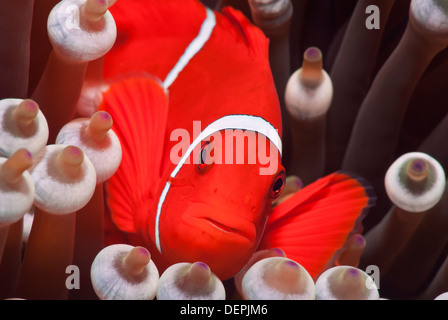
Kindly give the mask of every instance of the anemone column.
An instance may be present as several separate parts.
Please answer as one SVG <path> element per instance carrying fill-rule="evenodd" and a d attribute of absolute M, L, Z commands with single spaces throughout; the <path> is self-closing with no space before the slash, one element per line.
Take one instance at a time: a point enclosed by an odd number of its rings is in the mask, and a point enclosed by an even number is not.
<path fill-rule="evenodd" d="M 328 113 L 326 143 L 327 141 L 327 171 L 332 172 L 340 169 L 341 164 L 356 116 L 371 82 L 378 52 L 389 14 L 394 4 L 394 0 L 360 0 L 357 4 L 350 20 L 341 45 L 331 69 L 330 76 L 334 85 L 334 97 Z M 373 3 L 378 7 L 380 14 L 380 24 L 379 29 L 370 29 L 365 28 L 366 8 Z"/>
<path fill-rule="evenodd" d="M 382 185 L 382 179 L 387 169 L 394 160 L 401 125 L 413 92 L 426 68 L 436 55 L 448 45 L 448 25 L 442 22 L 448 17 L 448 9 L 446 5 L 440 5 L 438 1 L 432 1 L 412 0 L 410 11 L 410 19 L 401 41 L 376 76 L 369 91 L 362 104 L 356 119 L 342 164 L 342 169 L 359 174 L 373 185 L 375 191 L 380 198 L 384 198 L 384 189 Z M 366 220 L 375 222 L 381 219 L 380 215 L 369 215 Z"/>
<path fill-rule="evenodd" d="M 30 46 L 31 28 L 34 0 L 2 0 L 0 3 L 0 71 L 0 99 L 9 98 L 26 98 L 28 88 L 30 60 Z"/>

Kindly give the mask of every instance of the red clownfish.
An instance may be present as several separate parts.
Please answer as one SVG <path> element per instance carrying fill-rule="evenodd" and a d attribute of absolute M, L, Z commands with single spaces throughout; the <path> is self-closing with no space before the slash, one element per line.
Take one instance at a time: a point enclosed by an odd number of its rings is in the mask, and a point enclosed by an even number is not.
<path fill-rule="evenodd" d="M 330 259 L 343 245 L 349 233 L 358 226 L 364 211 L 371 203 L 368 192 L 361 182 L 344 173 L 336 173 L 318 180 L 273 209 L 271 202 L 280 195 L 285 183 L 285 171 L 281 163 L 281 117 L 279 103 L 268 61 L 268 39 L 238 11 L 228 7 L 219 13 L 206 8 L 198 0 L 120 0 L 110 9 L 119 28 L 116 46 L 106 56 L 104 62 L 104 77 L 115 80 L 104 94 L 100 109 L 108 111 L 114 119 L 113 129 L 121 141 L 123 152 L 122 163 L 115 175 L 106 183 L 107 205 L 114 223 L 129 243 L 146 246 L 151 252 L 152 258 L 161 271 L 173 263 L 203 261 L 222 279 L 229 279 L 242 268 L 257 249 L 277 247 L 283 249 L 288 257 L 300 263 L 314 276 L 322 272 Z"/>

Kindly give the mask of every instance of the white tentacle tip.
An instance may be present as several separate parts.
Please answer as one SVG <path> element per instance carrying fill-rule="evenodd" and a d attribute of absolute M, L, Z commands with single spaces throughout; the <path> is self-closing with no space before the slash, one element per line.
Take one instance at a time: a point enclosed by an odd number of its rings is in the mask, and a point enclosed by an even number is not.
<path fill-rule="evenodd" d="M 443 36 L 446 40 L 448 37 L 448 3 L 444 0 L 412 0 L 410 7 L 410 21 L 415 29 L 421 32 L 428 33 L 431 37 L 438 36 Z"/>
<path fill-rule="evenodd" d="M 302 69 L 299 69 L 292 74 L 288 80 L 285 92 L 285 99 L 286 107 L 290 115 L 296 119 L 303 119 L 303 120 L 316 118 L 325 115 L 329 109 L 333 98 L 333 85 L 330 76 L 322 69 L 322 80 L 318 86 L 308 86 L 301 81 L 301 77 Z"/>
<path fill-rule="evenodd" d="M 270 36 L 283 33 L 285 28 L 289 28 L 289 24 L 293 13 L 293 8 L 291 0 L 249 0 L 249 4 L 251 9 L 253 19 L 256 25 L 262 29 L 266 35 Z"/>
<path fill-rule="evenodd" d="M 25 149 L 20 149 L 9 158 L 0 157 L 0 227 L 8 226 L 20 220 L 32 207 L 35 195 L 35 188 L 33 179 L 27 170 L 32 166 L 32 155 Z"/>
<path fill-rule="evenodd" d="M 158 285 L 159 277 L 159 273 L 157 268 L 152 260 L 149 252 L 146 248 L 140 247 L 135 247 L 125 244 L 115 244 L 105 248 L 98 253 L 93 262 L 91 268 L 91 278 L 93 287 L 98 297 L 103 300 L 150 300 L 154 299 Z"/>
<path fill-rule="evenodd" d="M 55 144 L 46 146 L 43 153 L 39 157 L 33 167 L 31 175 L 35 183 L 36 191 L 34 204 L 44 211 L 54 214 L 66 214 L 76 212 L 87 204 L 93 195 L 96 185 L 96 174 L 94 166 L 91 162 L 78 147 L 59 144 Z"/>
<path fill-rule="evenodd" d="M 105 55 L 111 49 L 115 42 L 117 34 L 117 30 L 115 22 L 110 12 L 106 10 L 103 15 L 102 12 L 106 5 L 95 2 L 99 0 L 63 0 L 56 5 L 52 10 L 49 15 L 47 23 L 48 34 L 54 50 L 62 57 L 71 61 L 86 62 L 95 60 Z M 84 10 L 86 5 L 91 10 Z"/>
<path fill-rule="evenodd" d="M 242 289 L 244 298 L 250 300 L 315 300 L 315 286 L 312 278 L 305 268 L 296 262 L 285 257 L 270 257 L 261 260 L 252 265 L 245 274 L 242 281 Z"/>
<path fill-rule="evenodd" d="M 207 264 L 200 262 L 193 263 L 178 263 L 173 265 L 166 269 L 160 278 L 159 285 L 156 296 L 158 300 L 225 300 L 226 295 L 224 286 L 220 279 L 213 273 L 211 271 Z"/>
<path fill-rule="evenodd" d="M 428 210 L 435 206 L 441 198 L 445 190 L 446 180 L 444 170 L 438 161 L 432 157 L 422 152 L 412 152 L 399 156 L 389 168 L 385 176 L 385 189 L 390 199 L 397 207 L 410 212 L 423 212 Z"/>
<path fill-rule="evenodd" d="M 443 292 L 445 293 L 439 294 L 436 298 L 435 296 L 434 300 L 448 300 L 448 292 Z"/>
<path fill-rule="evenodd" d="M 354 267 L 348 266 L 336 266 L 327 270 L 319 276 L 316 282 L 316 300 L 379 300 L 379 291 L 373 279 L 364 271 Z"/>
<path fill-rule="evenodd" d="M 104 111 L 98 111 L 90 118 L 80 118 L 73 120 L 65 125 L 60 131 L 56 139 L 56 143 L 60 144 L 73 145 L 77 146 L 82 149 L 94 165 L 97 176 L 97 184 L 104 182 L 112 176 L 117 170 L 121 162 L 122 156 L 122 150 L 120 142 L 116 134 L 112 129 L 112 118 L 110 114 Z"/>
<path fill-rule="evenodd" d="M 40 153 L 48 142 L 49 130 L 47 122 L 45 117 L 39 108 L 38 104 L 34 100 L 12 99 L 4 99 L 0 101 L 0 156 L 9 157 L 15 152 L 21 148 L 25 148 L 35 157 Z"/>

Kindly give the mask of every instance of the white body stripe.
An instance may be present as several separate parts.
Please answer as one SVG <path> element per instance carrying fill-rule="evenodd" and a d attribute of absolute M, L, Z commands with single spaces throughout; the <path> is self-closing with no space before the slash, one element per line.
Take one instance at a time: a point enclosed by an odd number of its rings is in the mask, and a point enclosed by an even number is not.
<path fill-rule="evenodd" d="M 227 129 L 237 129 L 254 131 L 264 135 L 274 144 L 281 154 L 282 150 L 281 140 L 276 129 L 267 121 L 259 117 L 247 115 L 230 115 L 219 119 L 207 126 L 195 140 L 191 144 L 173 171 L 170 176 L 174 178 L 177 174 L 194 149 L 203 139 L 216 132 Z M 169 73 L 163 83 L 163 87 L 167 90 L 177 78 L 180 72 L 186 67 L 189 62 L 203 47 L 210 37 L 216 24 L 216 18 L 213 11 L 207 7 L 207 16 L 202 25 L 198 35 L 189 45 L 174 67 Z M 164 202 L 170 188 L 171 184 L 168 180 L 159 198 L 155 223 L 155 238 L 156 246 L 161 254 L 162 250 L 160 240 L 160 233 L 159 226 L 162 209 Z"/>
<path fill-rule="evenodd" d="M 203 47 L 210 37 L 216 24 L 216 18 L 214 12 L 210 9 L 206 7 L 206 17 L 204 21 L 201 26 L 199 33 L 193 41 L 189 45 L 174 67 L 168 74 L 163 83 L 164 90 L 167 90 L 177 78 L 179 74 L 185 67 L 189 62 Z M 159 200 L 155 222 L 155 232 L 156 246 L 161 253 L 160 239 L 159 232 L 159 222 L 161 209 L 165 198 L 168 192 L 170 183 L 168 181 L 160 197 L 161 201 Z"/>
<path fill-rule="evenodd" d="M 165 89 L 169 88 L 176 79 L 178 75 L 185 67 L 194 56 L 199 52 L 210 37 L 214 28 L 216 24 L 216 18 L 213 11 L 206 7 L 207 16 L 202 25 L 201 26 L 200 31 L 198 35 L 189 45 L 174 67 L 169 73 L 163 83 Z"/>
<path fill-rule="evenodd" d="M 267 137 L 276 147 L 281 155 L 282 153 L 282 142 L 277 130 L 267 121 L 260 117 L 248 115 L 231 115 L 220 118 L 206 127 L 191 144 L 174 169 L 169 177 L 175 178 L 177 174 L 198 144 L 207 137 L 216 132 L 227 129 L 236 129 L 254 131 Z M 160 253 L 162 253 L 160 239 L 159 222 L 163 204 L 170 188 L 171 184 L 168 180 L 159 199 L 155 222 L 155 235 L 156 245 Z"/>

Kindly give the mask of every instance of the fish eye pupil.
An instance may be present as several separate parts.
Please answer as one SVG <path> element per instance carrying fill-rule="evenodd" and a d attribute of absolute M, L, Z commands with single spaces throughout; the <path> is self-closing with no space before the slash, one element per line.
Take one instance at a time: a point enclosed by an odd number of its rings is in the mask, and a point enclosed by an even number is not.
<path fill-rule="evenodd" d="M 272 186 L 271 193 L 271 197 L 274 199 L 278 197 L 281 193 L 283 191 L 285 178 L 284 172 L 281 172 L 276 178 Z"/>
<path fill-rule="evenodd" d="M 208 142 L 204 142 L 198 155 L 198 161 L 197 168 L 201 174 L 202 173 L 205 172 L 205 171 L 208 167 L 209 164 L 207 160 L 208 160 L 208 148 L 209 142 L 207 141 Z"/>
<path fill-rule="evenodd" d="M 198 167 L 200 170 L 204 170 L 207 166 L 206 161 L 206 154 L 204 157 L 203 152 L 201 152 L 200 159 L 200 164 L 199 162 Z"/>
<path fill-rule="evenodd" d="M 200 161 L 201 165 L 205 165 L 207 160 L 207 150 L 205 146 L 204 146 L 201 151 L 200 156 Z"/>
<path fill-rule="evenodd" d="M 283 180 L 284 179 L 280 178 L 278 179 L 277 179 L 275 183 L 273 188 L 274 192 L 278 193 L 279 192 L 280 192 L 283 185 Z"/>

